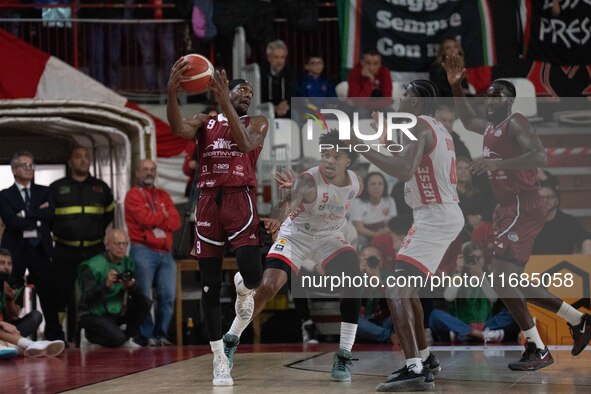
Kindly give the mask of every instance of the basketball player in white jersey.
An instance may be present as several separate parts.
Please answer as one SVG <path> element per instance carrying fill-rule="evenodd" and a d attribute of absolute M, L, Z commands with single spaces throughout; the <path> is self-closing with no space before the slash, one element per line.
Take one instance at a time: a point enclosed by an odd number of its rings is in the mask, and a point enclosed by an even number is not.
<path fill-rule="evenodd" d="M 367 159 L 388 174 L 405 182 L 405 201 L 413 210 L 414 221 L 396 257 L 394 276 L 421 276 L 425 279 L 436 271 L 447 248 L 460 232 L 464 224 L 463 215 L 458 205 L 455 169 L 455 152 L 452 138 L 444 126 L 434 118 L 423 114 L 431 113 L 437 95 L 437 88 L 432 82 L 425 80 L 415 80 L 408 84 L 401 100 L 399 111 L 414 114 L 417 118 L 417 125 L 409 129 L 418 140 L 409 142 L 401 152 L 384 155 L 376 151 L 362 152 Z M 424 334 L 423 311 L 418 294 L 420 289 L 411 287 L 392 287 L 390 293 L 393 322 L 406 358 L 406 365 L 389 376 L 387 380 L 377 387 L 377 391 L 412 391 L 434 388 L 434 374 L 440 371 L 439 361 L 429 352 Z"/>
<path fill-rule="evenodd" d="M 346 217 L 354 199 L 362 192 L 362 182 L 356 174 L 347 168 L 355 162 L 358 153 L 345 151 L 349 146 L 338 139 L 338 130 L 333 130 L 320 136 L 319 141 L 322 146 L 332 146 L 338 149 L 321 150 L 321 164 L 295 177 L 288 171 L 275 176 L 281 188 L 291 188 L 291 208 L 280 218 L 279 223 L 283 222 L 266 259 L 262 283 L 255 291 L 255 305 L 253 317 L 260 313 L 264 307 L 288 281 L 288 275 L 292 272 L 297 274 L 303 261 L 310 259 L 321 265 L 327 275 L 339 275 L 360 276 L 359 261 L 356 251 L 344 238 L 343 229 L 346 223 Z M 352 359 L 351 351 L 355 338 L 359 316 L 361 288 L 343 288 L 341 293 L 340 310 L 342 318 L 339 350 L 335 353 L 331 377 L 335 381 L 349 381 L 351 377 L 350 368 Z M 224 339 L 226 353 L 231 363 L 241 334 L 248 324 L 250 320 L 242 320 L 238 314 Z M 272 233 L 275 229 L 267 226 Z M 283 221 L 286 213 L 290 215 Z"/>

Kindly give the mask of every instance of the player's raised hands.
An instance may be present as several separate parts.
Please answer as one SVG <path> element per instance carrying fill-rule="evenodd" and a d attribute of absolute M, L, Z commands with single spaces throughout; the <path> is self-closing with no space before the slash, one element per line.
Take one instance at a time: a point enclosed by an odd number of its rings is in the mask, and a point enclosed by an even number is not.
<path fill-rule="evenodd" d="M 293 185 L 294 180 L 295 178 L 295 174 L 293 170 L 289 168 L 284 168 L 283 170 L 275 172 L 274 179 L 278 184 L 280 188 L 281 189 L 290 189 Z"/>
<path fill-rule="evenodd" d="M 228 81 L 225 70 L 221 69 L 222 70 L 215 70 L 210 89 L 214 94 L 215 98 L 218 103 L 229 102 L 229 94 Z"/>
<path fill-rule="evenodd" d="M 180 89 L 180 84 L 183 79 L 183 74 L 191 68 L 191 66 L 184 56 L 176 61 L 171 70 L 168 83 L 168 90 L 175 92 Z"/>
<path fill-rule="evenodd" d="M 442 65 L 443 68 L 446 72 L 449 84 L 452 86 L 461 84 L 462 80 L 465 78 L 466 70 L 464 67 L 464 62 L 463 57 L 455 53 L 448 55 Z"/>

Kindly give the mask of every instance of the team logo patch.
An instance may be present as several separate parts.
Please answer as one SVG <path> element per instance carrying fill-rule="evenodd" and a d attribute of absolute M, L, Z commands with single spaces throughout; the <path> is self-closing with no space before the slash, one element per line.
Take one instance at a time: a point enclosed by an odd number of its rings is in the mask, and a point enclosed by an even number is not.
<path fill-rule="evenodd" d="M 415 234 L 416 233 L 416 229 L 417 228 L 413 227 L 408 231 L 408 236 L 411 236 Z"/>
<path fill-rule="evenodd" d="M 68 194 L 72 191 L 71 190 L 70 186 L 60 186 L 58 190 L 59 194 Z"/>
<path fill-rule="evenodd" d="M 103 187 L 98 185 L 96 185 L 92 187 L 93 191 L 99 193 L 103 193 Z"/>
<path fill-rule="evenodd" d="M 495 138 L 496 137 L 500 137 L 502 133 L 502 129 L 498 128 L 497 128 L 494 133 Z"/>
<path fill-rule="evenodd" d="M 351 191 L 348 197 L 348 199 L 353 199 L 355 196 L 355 191 Z"/>
<path fill-rule="evenodd" d="M 519 239 L 518 235 L 514 232 L 509 232 L 507 236 L 510 241 L 514 242 L 518 242 L 519 240 Z"/>
<path fill-rule="evenodd" d="M 310 230 L 311 227 L 309 223 L 305 223 L 304 227 L 305 227 L 306 230 Z"/>
<path fill-rule="evenodd" d="M 286 245 L 287 241 L 286 239 L 280 239 L 276 241 L 277 244 Z"/>
<path fill-rule="evenodd" d="M 279 245 L 281 244 L 275 246 L 275 251 L 279 251 L 279 252 L 283 251 L 284 247 L 284 245 Z"/>

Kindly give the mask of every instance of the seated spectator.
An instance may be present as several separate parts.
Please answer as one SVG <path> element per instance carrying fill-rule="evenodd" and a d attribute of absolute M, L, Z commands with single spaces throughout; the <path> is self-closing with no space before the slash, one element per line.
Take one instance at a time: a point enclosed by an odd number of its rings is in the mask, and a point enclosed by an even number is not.
<path fill-rule="evenodd" d="M 334 85 L 326 75 L 324 75 L 324 62 L 323 57 L 316 53 L 313 53 L 309 55 L 308 54 L 304 68 L 307 73 L 300 78 L 298 86 L 298 96 L 311 98 L 324 97 L 336 97 L 336 93 Z M 321 105 L 316 101 L 311 100 L 309 104 L 316 106 Z"/>
<path fill-rule="evenodd" d="M 281 40 L 276 40 L 267 44 L 266 52 L 268 61 L 261 64 L 261 101 L 273 103 L 275 110 L 275 116 L 279 118 L 288 118 L 291 116 L 290 99 L 296 95 L 297 91 L 297 82 L 295 72 L 285 63 L 288 55 L 288 49 L 285 43 Z"/>
<path fill-rule="evenodd" d="M 429 320 L 429 325 L 434 335 L 441 340 L 447 340 L 463 342 L 477 341 L 492 342 L 501 342 L 506 338 L 516 335 L 518 331 L 517 325 L 507 310 L 503 309 L 499 314 L 492 315 L 492 306 L 498 298 L 485 276 L 482 287 L 456 287 L 452 286 L 445 289 L 444 296 L 446 300 L 453 303 L 451 313 L 436 308 L 432 311 Z M 485 270 L 485 257 L 483 249 L 477 245 L 468 244 L 463 248 L 463 253 L 458 256 L 456 275 L 463 275 L 483 277 Z"/>
<path fill-rule="evenodd" d="M 122 346 L 130 348 L 137 348 L 141 346 L 132 340 L 139 332 L 139 326 L 150 312 L 151 302 L 135 284 L 135 264 L 131 258 L 126 255 L 129 244 L 129 240 L 124 230 L 114 229 L 108 231 L 105 237 L 105 253 L 96 256 L 80 264 L 78 269 L 77 280 L 81 295 L 79 308 L 80 318 L 80 325 L 84 331 L 81 334 L 81 347 L 87 347 L 87 341 L 106 347 L 115 348 Z M 119 327 L 125 323 L 126 327 L 124 331 Z"/>
<path fill-rule="evenodd" d="M 456 157 L 464 157 L 470 159 L 472 158 L 468 149 L 460 137 L 453 129 L 453 124 L 456 119 L 456 114 L 452 107 L 446 105 L 442 105 L 437 108 L 435 113 L 435 117 L 438 121 L 442 123 L 447 130 L 451 136 L 453 140 L 455 148 Z"/>
<path fill-rule="evenodd" d="M 366 340 L 374 342 L 388 342 L 392 340 L 392 336 L 394 332 L 393 324 L 387 302 L 386 295 L 382 288 L 375 288 L 369 287 L 366 291 L 364 302 L 358 322 L 357 337 L 362 340 Z M 377 277 L 381 279 L 383 275 L 382 270 L 384 266 L 384 260 L 379 248 L 373 245 L 365 245 L 359 253 L 360 263 L 360 271 L 371 277 Z"/>
<path fill-rule="evenodd" d="M 576 218 L 563 212 L 560 208 L 560 198 L 558 190 L 547 186 L 542 186 L 539 191 L 546 205 L 547 211 L 546 223 L 541 231 L 536 238 L 533 249 L 533 254 L 566 254 L 579 253 L 591 255 L 591 235 L 587 232 Z"/>
<path fill-rule="evenodd" d="M 24 278 L 18 278 L 11 276 L 13 271 L 12 257 L 10 251 L 6 249 L 0 249 L 0 315 L 2 315 L 2 320 L 10 323 L 15 326 L 23 337 L 27 337 L 36 332 L 43 319 L 42 315 L 39 311 L 34 310 L 20 318 L 22 306 L 17 303 L 17 299 L 22 299 L 22 295 L 24 288 Z"/>
<path fill-rule="evenodd" d="M 387 195 L 387 184 L 383 174 L 376 172 L 367 174 L 365 178 L 362 194 L 356 199 L 353 202 L 349 219 L 356 228 L 358 235 L 358 245 L 362 247 L 370 243 L 372 238 L 382 232 L 387 232 L 386 228 L 389 220 L 393 217 L 397 215 L 396 205 L 393 199 Z"/>
<path fill-rule="evenodd" d="M 381 64 L 381 56 L 373 47 L 364 51 L 360 62 L 355 65 L 348 75 L 348 98 L 356 98 L 354 97 L 376 98 L 382 97 L 385 99 L 376 100 L 368 103 L 364 100 L 357 99 L 348 103 L 354 106 L 360 117 L 370 117 L 373 110 L 384 110 L 390 108 L 392 104 L 392 81 L 389 69 Z"/>
<path fill-rule="evenodd" d="M 13 325 L 5 321 L 0 321 L 0 359 L 5 360 L 17 357 L 19 350 L 23 350 L 23 354 L 27 357 L 34 358 L 45 356 L 50 357 L 56 357 L 63 352 L 65 346 L 65 342 L 61 340 L 48 341 L 50 340 L 34 341 L 22 336 L 18 329 Z"/>
<path fill-rule="evenodd" d="M 429 71 L 429 79 L 436 84 L 439 89 L 440 97 L 453 97 L 452 90 L 447 78 L 447 75 L 442 65 L 451 54 L 454 53 L 458 55 L 462 58 L 464 58 L 464 52 L 460 44 L 453 38 L 445 38 L 440 42 L 436 58 Z M 462 87 L 465 94 L 469 94 L 469 87 L 468 82 L 465 78 L 462 82 Z"/>

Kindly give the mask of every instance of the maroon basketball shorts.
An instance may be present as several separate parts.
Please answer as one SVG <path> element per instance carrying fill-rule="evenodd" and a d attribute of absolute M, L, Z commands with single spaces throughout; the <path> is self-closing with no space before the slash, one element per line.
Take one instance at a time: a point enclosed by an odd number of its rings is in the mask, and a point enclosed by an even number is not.
<path fill-rule="evenodd" d="M 217 188 L 202 190 L 197 205 L 195 231 L 195 243 L 192 254 L 198 258 L 224 257 L 226 244 L 233 250 L 243 246 L 259 246 L 259 220 L 256 210 L 256 199 L 253 189 L 246 187 Z"/>
<path fill-rule="evenodd" d="M 545 204 L 537 191 L 514 196 L 511 200 L 500 203 L 494 213 L 493 222 L 493 229 L 494 239 L 493 254 L 499 258 L 521 263 L 525 264 L 528 260 L 532 251 L 535 239 L 545 224 L 547 212 Z"/>

